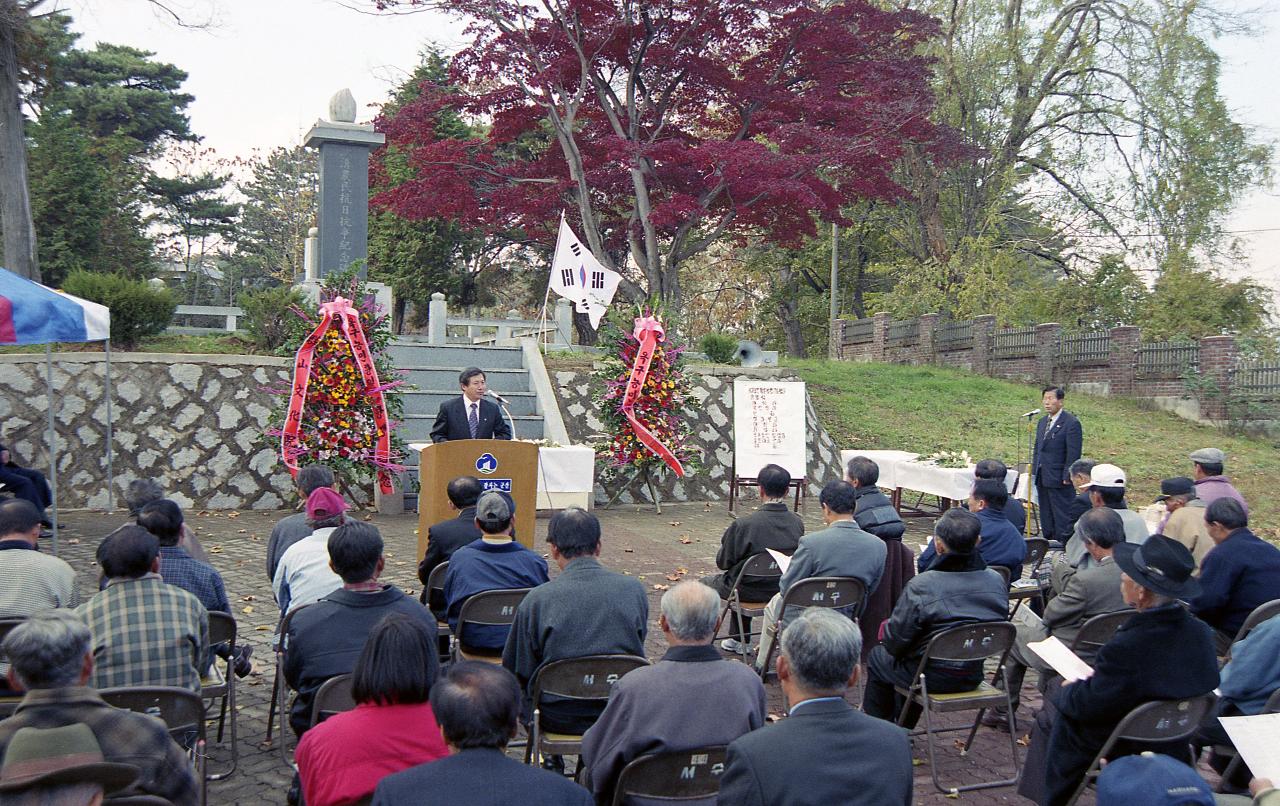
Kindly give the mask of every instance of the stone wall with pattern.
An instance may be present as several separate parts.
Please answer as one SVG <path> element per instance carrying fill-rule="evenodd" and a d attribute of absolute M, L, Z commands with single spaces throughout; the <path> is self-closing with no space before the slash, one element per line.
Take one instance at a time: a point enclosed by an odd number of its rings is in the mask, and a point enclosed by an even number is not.
<path fill-rule="evenodd" d="M 274 357 L 181 355 L 126 353 L 112 356 L 113 471 L 116 507 L 128 482 L 139 477 L 155 478 L 183 508 L 232 509 L 277 509 L 292 501 L 292 483 L 272 447 L 256 443 L 277 400 L 266 388 L 287 388 L 290 380 L 288 360 Z M 60 506 L 104 508 L 108 505 L 106 445 L 107 402 L 104 392 L 105 364 L 101 353 L 54 353 L 53 396 Z M 48 404 L 44 355 L 0 355 L 0 439 L 21 463 L 43 470 L 48 468 L 46 434 Z"/>
<path fill-rule="evenodd" d="M 748 368 L 708 365 L 693 365 L 687 370 L 693 381 L 691 410 L 685 413 L 692 423 L 693 440 L 701 453 L 703 468 L 697 473 L 678 480 L 671 473 L 665 473 L 658 492 L 663 501 L 724 500 L 728 498 L 733 457 L 732 427 L 734 378 L 800 380 L 785 368 Z M 549 369 L 569 435 L 575 443 L 592 444 L 604 441 L 604 428 L 592 399 L 596 391 L 590 372 L 584 369 Z M 816 498 L 823 482 L 842 477 L 837 446 L 818 420 L 810 399 L 806 394 L 808 493 Z M 635 482 L 622 491 L 617 500 L 621 503 L 647 503 L 651 499 L 643 482 Z M 605 505 L 619 492 L 616 485 L 603 485 L 596 481 L 595 500 L 598 505 Z M 754 499 L 755 490 L 747 490 L 748 501 Z"/>

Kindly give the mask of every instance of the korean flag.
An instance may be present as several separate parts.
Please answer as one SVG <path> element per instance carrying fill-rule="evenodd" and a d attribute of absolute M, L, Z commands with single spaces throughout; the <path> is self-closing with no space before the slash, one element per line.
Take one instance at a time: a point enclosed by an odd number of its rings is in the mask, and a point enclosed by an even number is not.
<path fill-rule="evenodd" d="M 593 328 L 597 327 L 613 298 L 621 279 L 621 275 L 604 267 L 580 241 L 562 216 L 549 287 L 559 295 L 575 303 L 576 310 L 587 315 Z"/>

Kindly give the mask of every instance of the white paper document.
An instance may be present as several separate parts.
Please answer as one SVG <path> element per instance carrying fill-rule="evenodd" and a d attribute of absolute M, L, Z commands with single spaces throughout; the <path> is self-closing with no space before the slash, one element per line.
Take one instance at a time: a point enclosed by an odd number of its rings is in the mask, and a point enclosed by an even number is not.
<path fill-rule="evenodd" d="M 776 562 L 781 572 L 785 574 L 787 571 L 791 562 L 792 558 L 789 556 L 772 549 L 766 548 L 766 550 Z"/>
<path fill-rule="evenodd" d="M 1030 649 L 1068 682 L 1074 682 L 1091 677 L 1094 670 L 1060 640 L 1053 635 L 1043 641 L 1033 642 L 1026 644 Z"/>
<path fill-rule="evenodd" d="M 1274 781 L 1280 781 L 1280 714 L 1260 714 L 1251 716 L 1219 717 L 1220 721 L 1238 752 L 1255 778 L 1268 778 Z"/>

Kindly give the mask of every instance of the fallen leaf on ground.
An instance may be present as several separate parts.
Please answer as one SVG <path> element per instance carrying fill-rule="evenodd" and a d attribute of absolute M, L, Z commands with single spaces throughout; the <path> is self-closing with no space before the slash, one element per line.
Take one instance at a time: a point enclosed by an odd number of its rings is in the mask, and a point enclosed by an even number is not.
<path fill-rule="evenodd" d="M 669 590 L 670 586 L 661 584 L 654 584 L 653 586 L 654 590 L 663 591 Z"/>
<path fill-rule="evenodd" d="M 693 540 L 686 535 L 679 538 L 679 542 L 682 544 L 690 544 L 694 542 Z"/>
<path fill-rule="evenodd" d="M 399 566 L 403 566 L 407 564 L 406 561 L 396 561 L 395 560 L 394 565 Z"/>
<path fill-rule="evenodd" d="M 254 612 L 253 606 L 247 606 L 242 609 L 242 613 L 246 614 L 250 614 Z"/>
<path fill-rule="evenodd" d="M 236 531 L 239 534 L 246 534 L 248 533 L 246 529 L 241 529 Z"/>
<path fill-rule="evenodd" d="M 624 553 L 634 553 L 635 549 L 625 548 L 623 549 Z"/>
<path fill-rule="evenodd" d="M 76 538 L 72 538 L 65 541 L 69 544 L 75 545 L 80 543 L 80 539 Z"/>
<path fill-rule="evenodd" d="M 251 602 L 256 600 L 256 597 L 253 595 L 246 595 L 241 597 L 242 601 Z"/>
<path fill-rule="evenodd" d="M 681 525 L 681 521 L 671 521 L 670 524 L 672 527 Z"/>
<path fill-rule="evenodd" d="M 231 518 L 235 518 L 239 517 L 240 513 L 239 511 L 231 511 L 226 514 L 226 517 Z"/>
<path fill-rule="evenodd" d="M 218 554 L 222 553 L 222 549 L 221 545 L 214 545 L 207 550 L 209 554 Z"/>
<path fill-rule="evenodd" d="M 668 581 L 677 582 L 681 580 L 682 576 L 678 574 L 669 574 L 665 576 Z"/>
<path fill-rule="evenodd" d="M 263 625 L 255 627 L 255 631 L 263 631 L 263 632 L 272 630 L 272 627 L 266 625 Z"/>
<path fill-rule="evenodd" d="M 1017 740 L 1017 744 L 1024 747 L 1029 746 L 1030 742 L 1030 734 L 1026 734 Z"/>

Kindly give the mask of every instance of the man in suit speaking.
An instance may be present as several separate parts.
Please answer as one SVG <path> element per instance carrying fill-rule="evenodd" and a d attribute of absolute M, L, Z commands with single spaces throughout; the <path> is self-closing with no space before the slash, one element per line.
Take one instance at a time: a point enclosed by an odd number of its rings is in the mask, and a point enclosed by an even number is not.
<path fill-rule="evenodd" d="M 1043 390 L 1042 406 L 1046 413 L 1037 424 L 1032 472 L 1032 478 L 1036 486 L 1039 502 L 1039 514 L 1043 537 L 1051 541 L 1055 540 L 1065 543 L 1071 536 L 1069 508 L 1075 495 L 1075 491 L 1070 474 L 1071 465 L 1082 456 L 1082 429 L 1079 420 L 1063 408 L 1064 388 L 1050 385 Z"/>
<path fill-rule="evenodd" d="M 432 443 L 468 439 L 512 439 L 512 432 L 498 405 L 488 400 L 483 399 L 488 391 L 485 373 L 480 368 L 470 367 L 460 373 L 459 380 L 462 396 L 441 404 L 431 431 Z"/>

